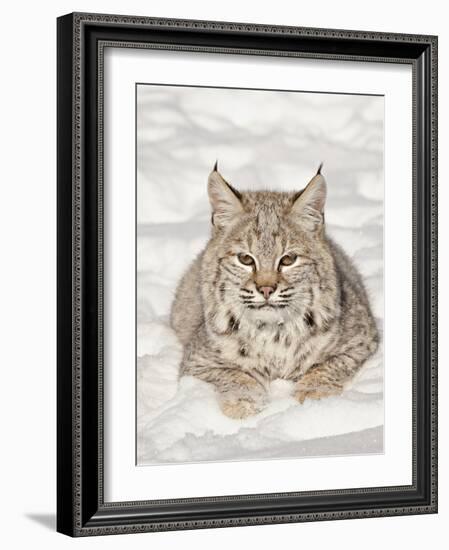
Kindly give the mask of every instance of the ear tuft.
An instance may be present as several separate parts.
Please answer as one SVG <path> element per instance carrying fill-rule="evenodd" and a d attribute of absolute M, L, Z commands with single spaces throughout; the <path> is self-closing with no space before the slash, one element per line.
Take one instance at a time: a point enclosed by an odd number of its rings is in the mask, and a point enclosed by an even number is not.
<path fill-rule="evenodd" d="M 243 207 L 240 200 L 242 195 L 226 181 L 217 170 L 215 164 L 214 169 L 210 174 L 208 181 L 208 193 L 210 202 L 212 209 L 212 224 L 219 229 L 223 228 L 231 223 L 237 215 L 243 212 Z"/>
<path fill-rule="evenodd" d="M 321 173 L 322 163 L 317 173 L 308 184 L 303 191 L 294 195 L 291 213 L 295 218 L 299 224 L 304 226 L 306 230 L 313 231 L 324 225 L 324 209 L 327 192 L 326 182 Z"/>

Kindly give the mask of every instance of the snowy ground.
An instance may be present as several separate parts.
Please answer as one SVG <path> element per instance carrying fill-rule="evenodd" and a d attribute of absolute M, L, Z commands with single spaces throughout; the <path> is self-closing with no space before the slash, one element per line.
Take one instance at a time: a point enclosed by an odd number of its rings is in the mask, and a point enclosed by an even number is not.
<path fill-rule="evenodd" d="M 326 219 L 329 232 L 353 258 L 363 274 L 380 330 L 383 322 L 383 98 L 377 97 L 145 86 L 138 86 L 138 220 L 137 297 L 138 319 L 137 404 L 137 459 L 139 464 L 376 453 L 383 452 L 383 349 L 370 359 L 342 396 L 298 405 L 290 395 L 291 386 L 283 380 L 272 383 L 270 405 L 257 416 L 241 421 L 227 418 L 220 412 L 212 386 L 190 377 L 177 380 L 182 349 L 168 323 L 168 316 L 175 287 L 182 273 L 208 239 L 210 216 L 206 190 L 207 175 L 217 157 L 224 176 L 238 188 L 302 189 L 322 160 L 329 191 Z"/>

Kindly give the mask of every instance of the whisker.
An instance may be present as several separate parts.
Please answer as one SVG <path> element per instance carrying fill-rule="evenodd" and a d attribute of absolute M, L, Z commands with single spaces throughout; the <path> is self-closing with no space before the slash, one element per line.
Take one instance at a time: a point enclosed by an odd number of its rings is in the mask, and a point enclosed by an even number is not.
<path fill-rule="evenodd" d="M 290 290 L 292 290 L 295 288 L 292 286 L 290 286 L 285 288 L 281 290 L 280 290 L 279 294 L 285 293 L 286 292 Z"/>

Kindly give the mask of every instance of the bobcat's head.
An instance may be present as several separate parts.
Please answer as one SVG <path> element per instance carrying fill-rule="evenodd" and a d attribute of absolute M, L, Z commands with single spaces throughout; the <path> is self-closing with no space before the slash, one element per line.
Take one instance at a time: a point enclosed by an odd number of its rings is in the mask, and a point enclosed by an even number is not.
<path fill-rule="evenodd" d="M 203 260 L 203 297 L 207 318 L 221 331 L 236 330 L 241 322 L 274 323 L 300 322 L 312 328 L 323 315 L 323 311 L 319 311 L 320 289 L 337 284 L 333 260 L 325 235 L 324 222 L 324 210 L 326 195 L 326 183 L 320 169 L 305 188 L 297 192 L 253 191 L 247 192 L 239 191 L 224 179 L 215 165 L 208 179 L 208 190 L 212 211 L 212 236 Z"/>

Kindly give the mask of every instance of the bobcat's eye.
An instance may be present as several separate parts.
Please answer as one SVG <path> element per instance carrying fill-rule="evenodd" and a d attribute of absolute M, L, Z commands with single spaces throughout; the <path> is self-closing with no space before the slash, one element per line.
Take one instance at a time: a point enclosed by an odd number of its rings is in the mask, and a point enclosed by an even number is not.
<path fill-rule="evenodd" d="M 255 263 L 253 257 L 247 254 L 238 254 L 237 257 L 241 264 L 248 266 L 253 266 Z"/>
<path fill-rule="evenodd" d="M 280 259 L 279 266 L 290 266 L 294 264 L 297 258 L 297 255 L 295 254 L 288 254 L 286 255 L 285 255 Z"/>

